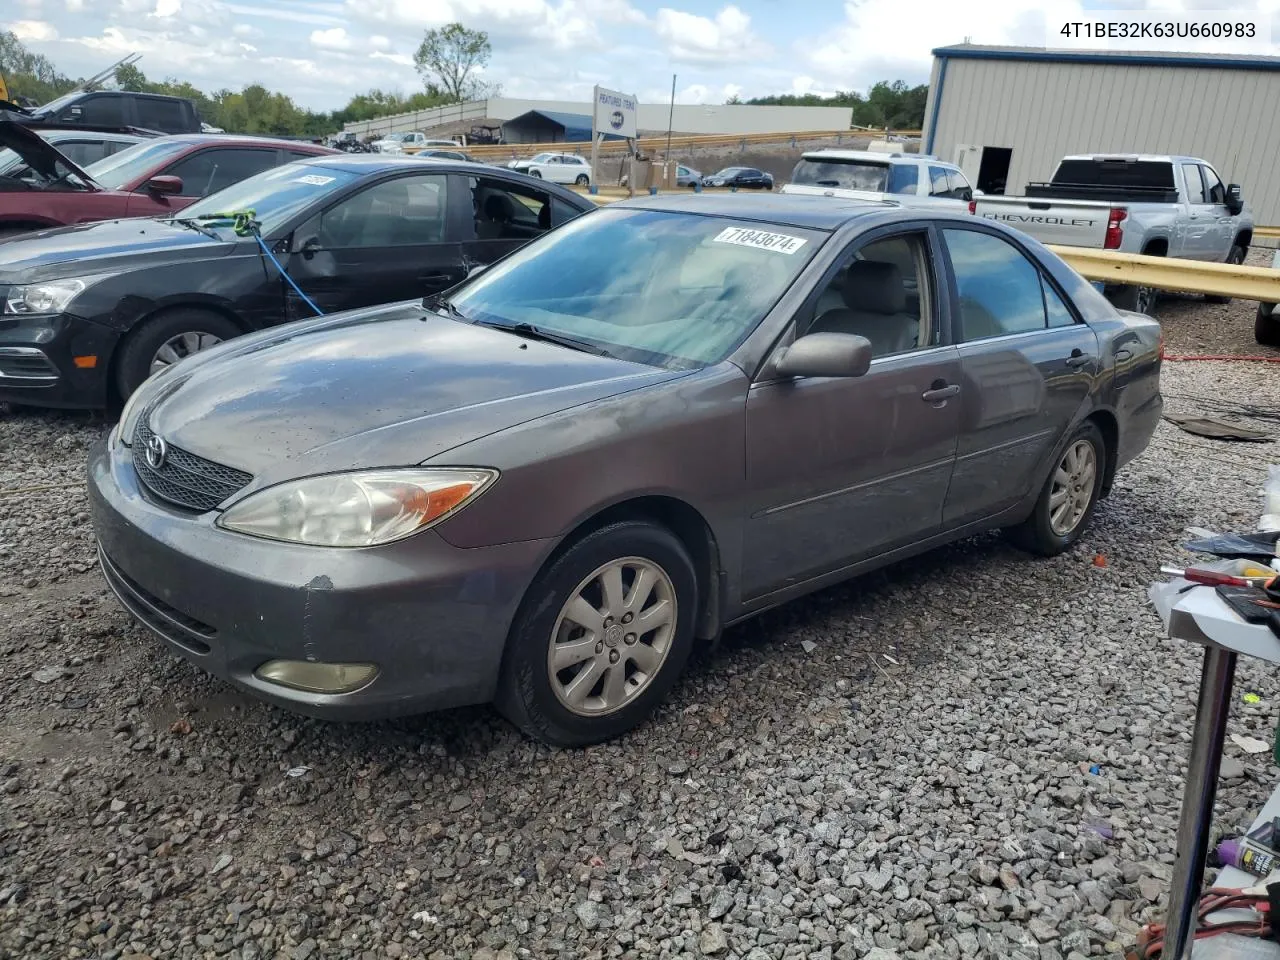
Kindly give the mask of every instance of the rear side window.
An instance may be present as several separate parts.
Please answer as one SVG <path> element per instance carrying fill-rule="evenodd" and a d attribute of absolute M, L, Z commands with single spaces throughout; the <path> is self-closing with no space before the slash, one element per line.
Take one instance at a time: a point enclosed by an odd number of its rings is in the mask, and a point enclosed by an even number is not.
<path fill-rule="evenodd" d="M 79 141 L 64 141 L 56 144 L 57 149 L 71 160 L 76 166 L 84 167 L 103 158 L 106 154 L 106 145 L 101 141 L 77 140 Z"/>
<path fill-rule="evenodd" d="M 919 182 L 919 166 L 915 164 L 899 164 L 891 168 L 888 192 L 896 194 L 911 195 L 917 194 Z"/>
<path fill-rule="evenodd" d="M 166 175 L 177 176 L 183 180 L 182 196 L 205 197 L 264 170 L 276 166 L 277 153 L 276 149 L 207 149 L 183 158 L 162 172 Z"/>
<path fill-rule="evenodd" d="M 140 97 L 135 101 L 139 127 L 171 133 L 187 132 L 189 125 L 185 105 L 179 101 L 145 97 Z"/>
<path fill-rule="evenodd" d="M 950 196 L 951 186 L 949 182 L 947 168 L 936 166 L 929 166 L 930 186 L 930 196 L 941 197 L 946 197 Z"/>
<path fill-rule="evenodd" d="M 1003 238 L 971 230 L 945 229 L 943 233 L 955 276 L 959 300 L 963 342 L 1044 329 L 1046 325 L 1045 300 L 1039 271 L 1024 254 Z"/>
<path fill-rule="evenodd" d="M 1169 189 L 1174 188 L 1172 163 L 1162 161 L 1141 161 L 1098 159 L 1066 160 L 1061 162 L 1052 180 L 1053 184 L 1089 185 L 1119 187 L 1155 187 Z"/>

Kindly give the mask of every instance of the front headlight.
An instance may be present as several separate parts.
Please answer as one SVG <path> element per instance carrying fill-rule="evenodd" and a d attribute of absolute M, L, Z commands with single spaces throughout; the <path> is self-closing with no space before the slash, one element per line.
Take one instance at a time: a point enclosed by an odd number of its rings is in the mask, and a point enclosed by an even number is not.
<path fill-rule="evenodd" d="M 226 510 L 216 522 L 221 528 L 261 538 L 326 547 L 368 547 L 404 539 L 437 523 L 469 503 L 496 480 L 498 472 L 485 469 L 411 468 L 376 470 L 318 476 L 282 483 L 251 495 Z"/>
<path fill-rule="evenodd" d="M 3 306 L 3 313 L 7 315 L 55 315 L 63 312 L 77 296 L 90 286 L 103 278 L 99 276 L 56 280 L 33 284 L 9 287 Z"/>

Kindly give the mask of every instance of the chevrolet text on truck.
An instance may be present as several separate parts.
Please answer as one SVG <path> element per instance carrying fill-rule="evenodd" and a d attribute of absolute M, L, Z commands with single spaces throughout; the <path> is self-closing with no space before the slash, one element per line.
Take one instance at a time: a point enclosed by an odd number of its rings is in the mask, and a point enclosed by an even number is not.
<path fill-rule="evenodd" d="M 1023 197 L 979 195 L 971 206 L 976 215 L 1005 223 L 1047 244 L 1094 248 L 1212 262 L 1243 263 L 1251 243 L 1254 224 L 1236 184 L 1226 185 L 1211 164 L 1199 158 L 1182 156 L 1091 154 L 1064 157 L 1049 183 L 1028 183 Z M 1155 303 L 1155 291 L 1149 287 L 1107 287 L 1106 294 L 1116 306 L 1148 314 Z M 1224 303 L 1228 298 L 1209 298 Z"/>

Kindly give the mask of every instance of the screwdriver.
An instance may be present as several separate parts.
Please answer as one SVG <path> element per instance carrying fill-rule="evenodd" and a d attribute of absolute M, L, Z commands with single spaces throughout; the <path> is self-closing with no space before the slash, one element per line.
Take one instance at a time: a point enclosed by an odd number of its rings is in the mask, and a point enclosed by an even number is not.
<path fill-rule="evenodd" d="M 1266 587 L 1276 578 L 1277 574 L 1273 572 L 1262 576 L 1242 576 L 1195 568 L 1185 569 L 1168 566 L 1162 566 L 1159 571 L 1165 575 L 1177 576 L 1194 583 L 1218 586 L 1223 585 Z"/>

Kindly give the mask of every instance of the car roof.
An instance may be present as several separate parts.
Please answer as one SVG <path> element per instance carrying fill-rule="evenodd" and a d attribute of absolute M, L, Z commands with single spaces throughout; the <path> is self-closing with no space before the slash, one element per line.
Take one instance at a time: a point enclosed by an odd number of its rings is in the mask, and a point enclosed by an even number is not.
<path fill-rule="evenodd" d="M 632 208 L 730 218 L 829 231 L 834 231 L 857 218 L 901 209 L 901 205 L 894 201 L 858 200 L 804 195 L 774 194 L 763 196 L 731 194 L 673 194 L 638 197 L 609 204 L 607 208 Z"/>
<path fill-rule="evenodd" d="M 899 152 L 890 152 L 886 153 L 874 151 L 854 150 L 822 149 L 824 150 L 807 151 L 802 155 L 805 159 L 816 158 L 828 158 L 846 160 L 874 162 L 888 164 L 889 161 L 898 161 L 906 163 L 927 164 L 955 168 L 955 165 L 930 156 Z"/>
<path fill-rule="evenodd" d="M 1166 155 L 1123 153 L 1096 153 L 1092 154 L 1079 154 L 1064 156 L 1062 161 L 1079 161 L 1112 160 L 1143 162 L 1184 162 L 1205 163 L 1209 162 L 1197 157 L 1178 155 Z"/>
<path fill-rule="evenodd" d="M 310 142 L 263 136 L 236 134 L 191 133 L 170 135 L 162 137 L 152 138 L 152 141 L 161 141 L 188 144 L 192 146 L 200 146 L 210 144 L 219 144 L 233 146 L 251 146 L 270 145 L 282 148 L 306 150 L 321 155 L 340 152 Z"/>

